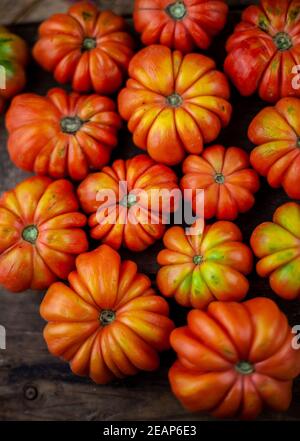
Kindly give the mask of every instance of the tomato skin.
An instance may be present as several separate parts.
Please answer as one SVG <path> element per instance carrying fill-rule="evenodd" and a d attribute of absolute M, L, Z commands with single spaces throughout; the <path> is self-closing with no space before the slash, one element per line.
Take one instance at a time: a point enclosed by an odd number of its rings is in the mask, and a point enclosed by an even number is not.
<path fill-rule="evenodd" d="M 253 264 L 252 252 L 249 247 L 242 243 L 242 236 L 240 230 L 235 224 L 225 221 L 219 221 L 211 225 L 204 226 L 204 231 L 199 222 L 194 225 L 194 234 L 187 233 L 182 227 L 175 226 L 166 231 L 163 240 L 165 248 L 157 255 L 157 262 L 162 266 L 157 273 L 157 285 L 161 293 L 167 297 L 174 297 L 181 306 L 203 309 L 210 303 L 216 299 L 224 301 L 238 301 L 243 299 L 249 290 L 249 282 L 245 276 L 251 272 Z"/>
<path fill-rule="evenodd" d="M 257 173 L 249 167 L 249 159 L 247 153 L 243 150 L 237 147 L 230 147 L 226 149 L 220 145 L 213 145 L 205 149 L 201 155 L 189 155 L 183 163 L 182 169 L 184 174 L 180 184 L 183 191 L 188 190 L 192 190 L 193 194 L 186 197 L 192 204 L 193 209 L 196 213 L 197 202 L 196 189 L 204 189 L 204 215 L 206 219 L 214 217 L 220 220 L 233 220 L 237 218 L 239 211 L 243 213 L 251 209 L 255 202 L 254 193 L 258 191 L 260 185 Z"/>
<path fill-rule="evenodd" d="M 109 245 L 115 249 L 119 249 L 122 245 L 133 251 L 143 251 L 157 240 L 161 238 L 165 230 L 164 215 L 174 211 L 177 205 L 177 195 L 170 205 L 166 199 L 159 200 L 159 197 L 155 197 L 151 190 L 174 190 L 179 192 L 178 179 L 174 171 L 166 166 L 157 163 L 146 155 L 138 155 L 128 160 L 117 159 L 111 166 L 104 167 L 101 172 L 89 175 L 78 187 L 78 196 L 82 207 L 86 214 L 90 215 L 89 221 L 90 233 L 93 238 Z M 104 197 L 108 190 L 115 198 L 113 205 Z M 137 197 L 136 202 L 128 206 L 123 202 L 132 196 Z M 106 193 L 99 197 L 101 191 Z M 123 186 L 127 182 L 127 189 Z M 108 209 L 110 218 L 106 214 Z M 145 194 L 141 195 L 143 190 Z"/>
<path fill-rule="evenodd" d="M 270 284 L 274 292 L 284 299 L 290 300 L 300 298 L 300 205 L 294 202 L 289 202 L 279 207 L 275 212 L 273 218 L 273 222 L 265 222 L 259 225 L 253 232 L 251 238 L 251 246 L 256 256 L 260 259 L 256 267 L 258 274 L 262 277 L 269 277 Z"/>
<path fill-rule="evenodd" d="M 300 126 L 298 117 L 300 110 L 300 99 L 291 97 L 289 98 L 283 98 L 273 107 L 267 107 L 262 110 L 255 116 L 248 129 L 248 137 L 256 146 L 251 153 L 250 160 L 252 165 L 262 176 L 266 177 L 270 186 L 274 188 L 278 188 L 282 186 L 290 198 L 296 199 L 300 199 L 299 175 L 300 171 L 300 152 L 299 148 L 300 142 Z"/>
<path fill-rule="evenodd" d="M 169 371 L 169 379 L 173 393 L 189 411 L 207 411 L 216 417 L 222 418 L 227 417 L 231 418 L 252 419 L 256 418 L 265 406 L 277 411 L 287 411 L 292 397 L 292 381 L 300 374 L 300 351 L 292 347 L 293 334 L 286 317 L 272 300 L 258 297 L 242 303 L 211 302 L 206 312 L 197 310 L 190 311 L 187 317 L 187 326 L 175 329 L 170 338 L 172 348 L 176 351 L 178 358 Z"/>
<path fill-rule="evenodd" d="M 69 176 L 74 180 L 83 180 L 88 174 L 90 169 L 100 169 L 109 161 L 112 149 L 118 144 L 117 133 L 121 125 L 121 119 L 116 111 L 114 103 L 111 99 L 94 94 L 88 95 L 80 95 L 74 92 L 70 94 L 59 88 L 53 88 L 44 96 L 28 93 L 15 97 L 6 115 L 6 126 L 9 133 L 8 148 L 11 159 L 19 167 L 27 171 L 33 171 L 40 175 L 48 175 L 57 179 Z"/>
<path fill-rule="evenodd" d="M 188 53 L 197 47 L 203 49 L 207 49 L 210 45 L 214 36 L 220 32 L 225 25 L 228 11 L 228 7 L 223 0 L 201 0 L 195 1 L 188 0 L 184 2 L 168 0 L 136 0 L 134 11 L 134 23 L 136 31 L 140 33 L 143 44 L 147 46 L 153 44 L 161 44 L 183 52 Z M 176 12 L 176 4 L 181 10 Z"/>
<path fill-rule="evenodd" d="M 56 81 L 63 84 L 71 82 L 73 90 L 80 92 L 94 91 L 103 95 L 111 94 L 118 90 L 122 84 L 131 58 L 134 52 L 134 41 L 127 31 L 127 26 L 124 19 L 110 11 L 100 12 L 95 5 L 89 2 L 77 2 L 64 14 L 55 14 L 40 25 L 39 32 L 39 38 L 33 49 L 33 55 L 36 61 L 46 70 L 54 73 Z"/>
<path fill-rule="evenodd" d="M 128 128 L 133 134 L 133 142 L 143 150 L 147 150 L 149 155 L 157 161 L 169 165 L 174 165 L 180 163 L 188 153 L 198 154 L 202 151 L 204 143 L 212 142 L 218 135 L 221 129 L 229 123 L 232 109 L 228 101 L 230 94 L 228 82 L 224 74 L 216 70 L 215 62 L 211 59 L 199 54 L 189 54 L 185 56 L 179 51 L 172 52 L 169 48 L 158 45 L 153 45 L 143 49 L 134 56 L 129 65 L 129 73 L 130 77 L 125 88 L 119 94 L 118 101 L 120 114 L 128 123 Z"/>
<path fill-rule="evenodd" d="M 89 376 L 94 382 L 104 384 L 114 379 L 136 374 L 140 370 L 151 371 L 157 369 L 159 364 L 158 352 L 170 348 L 169 336 L 174 327 L 173 323 L 168 317 L 169 309 L 166 301 L 157 295 L 151 287 L 151 280 L 146 275 L 137 273 L 137 265 L 131 261 L 122 261 L 118 253 L 107 245 L 102 245 L 94 251 L 80 255 L 76 261 L 76 270 L 69 275 L 69 286 L 59 282 L 50 287 L 43 300 L 40 309 L 41 316 L 48 322 L 44 330 L 44 337 L 51 353 L 68 361 L 74 374 Z"/>
<path fill-rule="evenodd" d="M 26 77 L 25 68 L 29 59 L 29 51 L 26 42 L 18 36 L 10 32 L 4 27 L 0 26 L 0 58 L 1 74 L 1 81 L 4 73 L 5 79 L 5 87 L 0 87 L 0 112 L 2 112 L 4 108 L 6 100 L 11 98 L 18 93 L 24 88 L 26 81 Z"/>
<path fill-rule="evenodd" d="M 79 254 L 88 250 L 88 244 L 86 234 L 82 229 L 86 224 L 86 217 L 78 211 L 78 202 L 72 185 L 69 181 L 63 180 L 52 181 L 46 177 L 32 177 L 18 184 L 14 189 L 4 193 L 0 200 L 0 283 L 13 292 L 19 292 L 27 289 L 42 290 L 48 287 L 59 278 L 65 279 L 74 267 L 75 257 Z"/>
<path fill-rule="evenodd" d="M 226 72 L 241 94 L 245 96 L 251 95 L 257 91 L 262 99 L 269 102 L 277 102 L 281 97 L 294 96 L 300 96 L 300 90 L 293 87 L 293 79 L 296 75 L 292 70 L 294 66 L 300 64 L 300 15 L 295 2 L 288 0 L 264 0 L 258 5 L 252 5 L 245 9 L 242 15 L 242 20 L 236 27 L 233 33 L 229 38 L 226 45 L 226 49 L 228 53 L 224 67 Z"/>

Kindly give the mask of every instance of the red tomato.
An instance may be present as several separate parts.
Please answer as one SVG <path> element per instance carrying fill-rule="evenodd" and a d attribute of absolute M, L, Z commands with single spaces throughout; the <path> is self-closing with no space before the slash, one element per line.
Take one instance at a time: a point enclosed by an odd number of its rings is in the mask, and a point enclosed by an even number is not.
<path fill-rule="evenodd" d="M 264 101 L 275 102 L 282 97 L 291 96 L 300 96 L 300 89 L 295 88 L 293 81 L 296 73 L 293 67 L 300 64 L 300 20 L 299 5 L 296 0 L 261 0 L 259 5 L 252 5 L 245 9 L 242 15 L 242 20 L 236 27 L 234 32 L 227 42 L 226 48 L 228 53 L 225 63 L 225 70 L 242 95 L 247 96 L 257 91 Z"/>
<path fill-rule="evenodd" d="M 133 55 L 134 41 L 127 31 L 126 23 L 124 19 L 110 11 L 101 12 L 91 2 L 75 2 L 65 14 L 56 14 L 42 23 L 39 29 L 39 38 L 33 49 L 33 54 L 37 62 L 46 70 L 54 73 L 56 81 L 63 84 L 71 82 L 74 90 L 78 92 L 84 92 L 93 90 L 100 94 L 111 94 L 120 88 L 127 71 L 129 61 Z"/>
<path fill-rule="evenodd" d="M 135 0 L 134 21 L 135 28 L 141 35 L 142 42 L 146 45 L 158 43 L 181 51 L 185 53 L 191 52 L 195 47 L 206 49 L 210 46 L 213 37 L 221 31 L 225 25 L 228 11 L 228 7 L 223 0 L 187 0 L 183 1 L 171 0 Z"/>
<path fill-rule="evenodd" d="M 0 283 L 13 292 L 19 292 L 30 288 L 40 290 L 47 288 L 58 278 L 67 278 L 68 274 L 73 270 L 76 256 L 89 248 L 86 235 L 82 228 L 86 223 L 86 217 L 78 211 L 78 204 L 72 184 L 65 180 L 52 181 L 45 177 L 32 177 L 18 184 L 15 188 L 3 194 L 0 200 Z"/>
<path fill-rule="evenodd" d="M 166 301 L 155 294 L 148 277 L 137 272 L 137 265 L 131 261 L 121 261 L 119 254 L 107 245 L 103 245 L 94 251 L 80 255 L 76 261 L 76 270 L 69 275 L 69 286 L 62 283 L 56 283 L 51 286 L 45 296 L 40 308 L 41 316 L 49 322 L 43 331 L 50 353 L 69 361 L 72 371 L 78 375 L 88 376 L 97 383 L 105 384 L 112 380 L 136 374 L 139 370 L 152 371 L 158 368 L 159 364 L 158 352 L 169 348 L 169 336 L 174 327 L 173 323 L 168 317 L 169 309 Z"/>
<path fill-rule="evenodd" d="M 282 186 L 288 195 L 292 198 L 300 199 L 300 139 L 300 123 L 299 119 L 300 109 L 300 100 L 297 98 L 283 98 L 277 103 L 275 107 L 266 107 L 258 113 L 251 123 L 248 130 L 248 137 L 257 146 L 251 153 L 250 159 L 253 166 L 261 175 L 266 177 L 270 186 L 277 188 Z"/>
<path fill-rule="evenodd" d="M 230 147 L 227 149 L 220 145 L 215 145 L 205 149 L 201 155 L 191 155 L 187 157 L 183 164 L 183 171 L 184 175 L 181 181 L 181 187 L 183 191 L 188 190 L 192 190 L 192 194 L 185 197 L 192 203 L 193 209 L 196 213 L 197 203 L 197 190 L 204 189 L 204 214 L 205 218 L 210 218 L 215 217 L 222 220 L 232 220 L 236 219 L 239 213 L 243 213 L 251 209 L 255 202 L 254 193 L 258 191 L 259 187 L 259 179 L 257 174 L 253 169 L 249 168 L 249 159 L 247 153 L 241 149 L 236 147 Z"/>
<path fill-rule="evenodd" d="M 80 95 L 74 92 L 70 94 L 59 88 L 52 88 L 45 97 L 30 93 L 20 95 L 14 98 L 6 116 L 6 126 L 9 133 L 8 148 L 12 161 L 20 168 L 43 175 L 49 175 L 54 178 L 60 178 L 68 176 L 75 180 L 83 180 L 88 174 L 90 169 L 99 169 L 109 161 L 111 152 L 117 143 L 117 132 L 121 125 L 121 120 L 115 109 L 115 105 L 111 99 L 94 94 L 90 95 Z"/>
<path fill-rule="evenodd" d="M 133 251 L 143 251 L 157 240 L 161 238 L 165 229 L 163 214 L 167 214 L 174 210 L 176 203 L 168 200 L 160 197 L 160 193 L 154 194 L 153 190 L 164 191 L 178 190 L 176 174 L 169 168 L 154 161 L 146 155 L 139 155 L 126 161 L 121 159 L 116 160 L 111 167 L 104 167 L 101 172 L 89 175 L 80 185 L 78 189 L 79 200 L 84 211 L 90 215 L 89 222 L 92 237 L 118 249 L 123 245 Z M 108 191 L 115 197 L 114 201 L 107 200 L 106 195 Z"/>
<path fill-rule="evenodd" d="M 26 42 L 18 36 L 10 32 L 4 27 L 0 26 L 0 81 L 1 85 L 0 90 L 0 113 L 3 109 L 6 101 L 21 91 L 25 85 L 26 81 L 26 77 L 25 68 L 28 62 L 29 56 L 28 48 Z"/>
<path fill-rule="evenodd" d="M 199 154 L 203 149 L 203 144 L 214 141 L 223 127 L 229 123 L 232 109 L 228 101 L 230 94 L 228 82 L 224 74 L 216 70 L 215 62 L 211 59 L 199 54 L 189 54 L 185 56 L 177 51 L 172 52 L 168 47 L 153 45 L 138 52 L 130 62 L 129 71 L 130 78 L 127 82 L 126 88 L 121 91 L 118 98 L 120 115 L 128 122 L 128 128 L 133 134 L 133 141 L 139 147 L 147 151 L 152 158 L 168 165 L 174 165 L 180 163 L 188 153 Z"/>
<path fill-rule="evenodd" d="M 288 410 L 292 397 L 292 381 L 300 374 L 300 350 L 292 347 L 292 341 L 295 337 L 290 328 L 287 319 L 274 302 L 266 298 L 255 298 L 241 304 L 237 303 L 212 302 L 206 312 L 195 310 L 188 313 L 187 326 L 173 330 L 171 337 L 171 345 L 177 353 L 178 359 L 169 371 L 169 379 L 174 394 L 188 410 L 209 412 L 216 417 L 222 417 L 250 419 L 256 418 L 265 406 L 280 412 Z"/>

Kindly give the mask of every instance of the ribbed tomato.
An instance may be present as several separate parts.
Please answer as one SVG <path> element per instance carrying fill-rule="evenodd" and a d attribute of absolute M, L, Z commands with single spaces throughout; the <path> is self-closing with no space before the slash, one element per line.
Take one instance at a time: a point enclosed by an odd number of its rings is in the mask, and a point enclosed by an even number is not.
<path fill-rule="evenodd" d="M 65 14 L 56 14 L 42 23 L 39 29 L 39 38 L 33 49 L 33 54 L 37 62 L 46 70 L 54 73 L 55 79 L 60 83 L 72 82 L 72 88 L 79 93 L 93 90 L 101 94 L 110 94 L 115 92 L 121 85 L 126 74 L 129 61 L 133 55 L 134 41 L 127 31 L 127 26 L 124 19 L 110 11 L 101 12 L 90 2 L 75 2 Z"/>
<path fill-rule="evenodd" d="M 131 261 L 121 261 L 119 254 L 107 245 L 103 245 L 94 251 L 80 255 L 76 262 L 76 270 L 69 275 L 69 286 L 59 282 L 52 285 L 46 294 L 40 308 L 41 316 L 49 322 L 45 327 L 44 336 L 51 353 L 70 362 L 71 369 L 75 374 L 88 376 L 97 383 L 106 383 L 114 379 L 136 374 L 139 370 L 152 371 L 158 368 L 159 362 L 158 352 L 169 348 L 169 335 L 174 327 L 173 323 L 168 317 L 168 306 L 165 300 L 157 295 L 151 287 L 151 283 L 148 277 L 137 272 L 137 265 Z"/>
<path fill-rule="evenodd" d="M 273 218 L 273 222 L 266 222 L 259 225 L 254 231 L 251 237 L 251 245 L 254 252 L 260 259 L 257 265 L 257 271 L 260 276 L 265 277 L 269 277 L 270 284 L 273 290 L 280 296 L 286 299 L 294 299 L 300 297 L 300 205 L 293 202 L 289 202 L 279 207 L 275 212 Z"/>
<path fill-rule="evenodd" d="M 260 111 L 250 124 L 248 131 L 249 139 L 258 146 L 251 153 L 250 160 L 254 168 L 262 175 L 266 177 L 270 186 L 277 188 L 282 186 L 290 198 L 300 199 L 300 122 L 299 118 L 300 110 L 300 99 L 296 98 L 283 98 L 273 107 L 267 107 Z"/>
<path fill-rule="evenodd" d="M 158 43 L 186 53 L 190 52 L 196 47 L 203 49 L 207 49 L 210 45 L 214 36 L 220 32 L 225 25 L 228 11 L 228 7 L 224 0 L 186 0 L 182 1 L 172 0 L 135 0 L 134 21 L 135 28 L 141 35 L 142 42 L 146 45 Z"/>
<path fill-rule="evenodd" d="M 192 190 L 191 194 L 187 194 L 186 198 L 192 203 L 193 209 L 196 213 L 197 203 L 198 203 L 197 194 L 197 190 L 204 189 L 204 214 L 205 218 L 210 218 L 215 217 L 222 220 L 232 220 L 236 219 L 239 213 L 243 213 L 251 209 L 255 202 L 254 193 L 258 191 L 259 187 L 259 179 L 257 174 L 253 169 L 249 168 L 249 159 L 247 153 L 242 149 L 235 147 L 230 147 L 227 149 L 220 145 L 215 145 L 205 149 L 201 155 L 191 155 L 186 158 L 183 164 L 183 171 L 184 175 L 181 181 L 181 187 L 183 191 L 188 190 Z"/>
<path fill-rule="evenodd" d="M 257 297 L 241 304 L 233 302 L 214 302 L 209 305 L 207 312 L 195 310 L 188 313 L 187 326 L 173 330 L 171 337 L 171 345 L 178 355 L 178 359 L 169 371 L 169 379 L 173 392 L 186 408 L 192 411 L 206 411 L 217 417 L 239 417 L 245 419 L 252 419 L 258 416 L 265 406 L 277 411 L 286 411 L 291 403 L 293 379 L 300 374 L 300 350 L 293 347 L 292 341 L 295 337 L 290 328 L 287 319 L 274 302 L 269 299 Z"/>
<path fill-rule="evenodd" d="M 88 244 L 85 232 L 80 228 L 86 225 L 86 217 L 78 211 L 78 204 L 72 184 L 65 180 L 52 181 L 45 177 L 32 177 L 18 184 L 15 188 L 3 194 L 0 200 L 0 283 L 13 292 L 19 292 L 30 288 L 38 290 L 44 289 L 59 278 L 66 278 L 74 266 L 75 256 L 87 250 Z"/>
<path fill-rule="evenodd" d="M 6 100 L 9 99 L 21 91 L 25 85 L 26 81 L 26 75 L 25 70 L 29 57 L 29 51 L 26 42 L 18 36 L 10 32 L 4 27 L 0 26 L 0 68 L 1 66 L 0 75 L 0 112 L 2 111 Z"/>
<path fill-rule="evenodd" d="M 211 302 L 216 299 L 225 301 L 242 300 L 248 292 L 249 282 L 245 276 L 251 272 L 253 261 L 252 253 L 249 247 L 242 243 L 242 236 L 240 230 L 235 224 L 225 221 L 219 221 L 202 229 L 200 222 L 195 224 L 193 230 L 186 232 L 182 227 L 174 226 L 165 233 L 163 240 L 165 248 L 157 256 L 158 263 L 162 266 L 157 273 L 157 285 L 162 294 L 168 297 L 174 296 L 176 301 L 183 306 L 203 309 Z"/>
<path fill-rule="evenodd" d="M 236 27 L 234 32 L 228 40 L 226 46 L 228 55 L 225 61 L 225 70 L 241 94 L 247 96 L 257 91 L 264 101 L 275 102 L 282 97 L 291 96 L 300 96 L 300 89 L 293 88 L 293 80 L 296 74 L 294 67 L 300 64 L 300 15 L 299 4 L 297 0 L 261 0 L 259 5 L 252 5 L 245 9 L 242 15 L 242 20 Z"/>
<path fill-rule="evenodd" d="M 142 251 L 151 245 L 163 235 L 165 228 L 164 214 L 169 214 L 176 206 L 177 196 L 170 200 L 160 192 L 179 190 L 177 184 L 178 180 L 176 174 L 167 166 L 157 163 L 146 155 L 139 155 L 126 161 L 121 159 L 116 160 L 111 167 L 104 167 L 101 172 L 89 175 L 80 185 L 78 189 L 79 200 L 84 211 L 90 215 L 89 222 L 92 237 L 117 249 L 122 245 L 134 251 Z M 108 191 L 113 198 L 108 199 Z"/>
<path fill-rule="evenodd" d="M 231 116 L 231 106 L 228 101 L 230 93 L 228 82 L 224 74 L 216 70 L 215 62 L 211 59 L 199 54 L 189 54 L 185 56 L 178 51 L 172 52 L 168 47 L 154 45 L 143 49 L 135 55 L 130 63 L 129 70 L 130 78 L 127 83 L 127 87 L 120 92 L 118 100 L 120 113 L 123 118 L 128 121 L 128 128 L 133 134 L 134 143 L 139 147 L 147 151 L 152 158 L 160 162 L 173 166 L 183 160 L 187 153 L 200 153 L 203 148 L 203 144 L 214 141 L 222 128 L 228 124 Z"/>
<path fill-rule="evenodd" d="M 111 99 L 94 94 L 90 95 L 80 95 L 74 92 L 70 94 L 59 88 L 52 88 L 45 97 L 30 93 L 23 94 L 14 98 L 6 116 L 6 126 L 9 133 L 8 148 L 11 159 L 20 168 L 43 175 L 49 175 L 54 178 L 60 178 L 68 176 L 75 180 L 83 180 L 88 174 L 90 169 L 99 169 L 109 161 L 111 152 L 117 143 L 117 132 L 121 125 L 121 120 L 115 109 L 115 104 Z"/>

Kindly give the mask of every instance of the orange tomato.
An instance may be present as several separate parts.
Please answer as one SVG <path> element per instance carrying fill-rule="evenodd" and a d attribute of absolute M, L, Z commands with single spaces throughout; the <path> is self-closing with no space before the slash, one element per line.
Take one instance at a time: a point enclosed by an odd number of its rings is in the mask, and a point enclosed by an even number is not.
<path fill-rule="evenodd" d="M 228 11 L 228 7 L 224 0 L 136 0 L 134 6 L 134 21 L 135 29 L 141 34 L 141 38 L 144 45 L 149 45 L 157 43 L 179 50 L 186 53 L 190 52 L 196 47 L 203 49 L 207 49 L 210 45 L 214 36 L 222 30 L 225 25 Z"/>
<path fill-rule="evenodd" d="M 170 228 L 165 234 L 163 240 L 165 248 L 157 256 L 158 263 L 162 266 L 157 273 L 157 285 L 162 294 L 168 297 L 174 297 L 177 302 L 183 306 L 202 309 L 207 307 L 209 303 L 216 299 L 225 301 L 242 300 L 248 292 L 249 282 L 245 276 L 251 272 L 253 262 L 252 253 L 249 247 L 242 243 L 242 236 L 238 227 L 231 222 L 221 221 L 201 228 L 201 222 L 197 221 L 190 232 L 186 232 L 182 227 L 176 226 Z"/>
<path fill-rule="evenodd" d="M 251 153 L 250 160 L 253 166 L 261 175 L 266 177 L 270 186 L 277 188 L 282 186 L 290 198 L 300 199 L 300 182 L 299 178 L 300 172 L 300 125 L 299 121 L 300 103 L 300 99 L 296 98 L 283 98 L 273 107 L 266 107 L 258 113 L 251 123 L 248 130 L 248 138 L 257 146 Z"/>
<path fill-rule="evenodd" d="M 139 147 L 147 151 L 152 158 L 168 165 L 174 165 L 180 163 L 188 153 L 200 154 L 205 143 L 209 143 L 216 139 L 221 129 L 229 123 L 232 109 L 228 101 L 230 94 L 228 82 L 224 74 L 216 70 L 215 62 L 211 59 L 199 54 L 189 54 L 185 56 L 177 51 L 172 52 L 168 47 L 154 45 L 143 49 L 134 56 L 129 65 L 129 72 L 130 78 L 127 82 L 126 88 L 121 91 L 118 98 L 119 110 L 122 117 L 128 121 L 128 128 L 133 134 L 133 141 Z"/>
<path fill-rule="evenodd" d="M 204 189 L 204 214 L 205 218 L 210 218 L 215 217 L 222 220 L 232 220 L 236 219 L 239 213 L 243 213 L 251 209 L 255 202 L 254 193 L 258 191 L 259 187 L 259 179 L 257 173 L 249 167 L 249 159 L 247 153 L 241 149 L 236 147 L 230 147 L 227 149 L 220 145 L 215 145 L 205 149 L 201 155 L 191 155 L 186 158 L 183 164 L 183 171 L 184 175 L 180 184 L 183 191 L 188 190 L 192 190 L 191 194 L 186 197 L 192 203 L 193 209 L 196 213 L 197 201 L 197 190 Z"/>
<path fill-rule="evenodd" d="M 87 237 L 82 228 L 86 223 L 86 217 L 78 211 L 78 204 L 72 184 L 65 180 L 52 181 L 45 177 L 32 177 L 18 184 L 15 188 L 3 194 L 0 200 L 0 282 L 9 290 L 15 292 L 31 289 L 41 290 L 49 287 L 49 285 L 59 278 L 65 279 L 73 269 L 76 255 L 86 251 L 88 247 Z"/>
<path fill-rule="evenodd" d="M 155 294 L 148 277 L 137 272 L 137 265 L 131 261 L 121 261 L 119 254 L 107 245 L 103 245 L 94 251 L 80 255 L 76 262 L 76 270 L 69 275 L 69 286 L 59 282 L 52 285 L 46 294 L 40 308 L 41 316 L 48 321 L 44 331 L 44 336 L 51 353 L 68 361 L 74 374 L 89 376 L 94 382 L 104 384 L 112 380 L 136 374 L 139 370 L 152 371 L 158 368 L 159 362 L 158 352 L 169 348 L 169 335 L 174 327 L 173 323 L 168 317 L 168 306 L 165 300 Z"/>
<path fill-rule="evenodd" d="M 178 359 L 169 371 L 169 379 L 174 394 L 188 410 L 209 412 L 216 417 L 222 417 L 250 419 L 256 418 L 265 406 L 280 412 L 288 410 L 292 397 L 292 381 L 300 374 L 300 350 L 292 347 L 292 341 L 295 337 L 290 328 L 287 319 L 274 302 L 266 298 L 255 298 L 241 304 L 233 302 L 212 302 L 206 312 L 195 310 L 190 311 L 187 318 L 187 326 L 173 330 L 170 343 L 177 354 Z"/>
<path fill-rule="evenodd" d="M 163 192 L 179 191 L 177 183 L 177 176 L 171 169 L 164 165 L 157 163 L 146 155 L 139 155 L 126 161 L 121 159 L 116 160 L 111 167 L 104 167 L 101 172 L 89 175 L 80 185 L 78 189 L 79 200 L 84 211 L 90 215 L 89 221 L 90 233 L 93 238 L 109 245 L 118 250 L 122 245 L 133 251 L 143 251 L 157 240 L 161 238 L 165 230 L 165 216 L 175 209 L 177 202 L 177 196 L 173 199 L 163 198 Z M 106 199 L 107 191 L 115 198 Z"/>
<path fill-rule="evenodd" d="M 111 152 L 117 143 L 117 132 L 121 125 L 121 120 L 115 109 L 115 104 L 111 99 L 94 94 L 90 95 L 80 95 L 73 92 L 69 94 L 62 89 L 54 88 L 48 91 L 45 97 L 30 93 L 23 94 L 14 98 L 6 116 L 6 126 L 9 133 L 8 144 L 8 151 L 13 162 L 19 167 L 25 170 L 34 172 L 41 175 L 48 175 L 54 178 L 60 178 L 68 176 L 75 180 L 83 180 L 88 174 L 90 169 L 99 169 L 109 161 Z"/>

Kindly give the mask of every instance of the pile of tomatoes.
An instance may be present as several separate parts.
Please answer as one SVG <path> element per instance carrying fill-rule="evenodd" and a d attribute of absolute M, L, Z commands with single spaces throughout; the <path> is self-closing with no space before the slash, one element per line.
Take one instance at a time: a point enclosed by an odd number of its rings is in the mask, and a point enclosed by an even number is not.
<path fill-rule="evenodd" d="M 293 380 L 300 374 L 300 352 L 293 343 L 294 336 L 285 315 L 272 300 L 260 297 L 244 301 L 249 289 L 248 276 L 253 269 L 253 253 L 259 258 L 256 268 L 259 276 L 268 277 L 274 293 L 287 300 L 300 298 L 300 204 L 292 200 L 276 209 L 273 217 L 253 230 L 250 246 L 244 243 L 241 232 L 233 221 L 254 206 L 262 175 L 274 189 L 282 186 L 291 199 L 300 199 L 300 89 L 293 88 L 294 66 L 300 64 L 300 8 L 297 0 L 265 0 L 244 10 L 241 20 L 226 44 L 227 55 L 222 73 L 213 60 L 202 53 L 226 24 L 228 8 L 224 0 L 135 0 L 134 25 L 145 47 L 138 51 L 124 19 L 109 11 L 100 12 L 92 2 L 74 3 L 65 14 L 54 14 L 40 25 L 38 38 L 32 53 L 37 63 L 52 74 L 58 83 L 72 85 L 72 93 L 56 86 L 44 96 L 28 93 L 18 94 L 25 84 L 25 69 L 29 54 L 25 41 L 0 28 L 0 61 L 6 70 L 6 89 L 0 91 L 0 106 L 14 96 L 5 115 L 10 157 L 17 167 L 35 174 L 1 196 L 0 203 L 0 283 L 13 292 L 48 289 L 39 309 L 47 323 L 44 336 L 50 352 L 66 360 L 75 374 L 84 375 L 101 384 L 135 374 L 140 370 L 151 371 L 159 367 L 159 352 L 172 347 L 178 358 L 169 371 L 170 385 L 177 398 L 191 411 L 206 411 L 218 417 L 255 418 L 265 406 L 280 412 L 290 407 Z M 232 117 L 229 78 L 243 96 L 257 93 L 270 104 L 258 113 L 249 126 L 248 137 L 255 146 L 250 156 L 240 147 L 212 144 Z M 176 201 L 167 207 L 161 200 L 151 198 L 151 207 L 135 193 L 141 189 L 150 197 L 153 190 L 189 190 L 187 201 L 195 212 L 199 203 L 197 189 L 204 189 L 204 219 L 198 219 L 190 229 L 178 225 L 167 228 L 163 214 L 177 211 Z M 157 290 L 153 289 L 149 277 L 139 273 L 135 262 L 121 259 L 118 250 L 123 247 L 140 253 L 159 239 L 165 247 L 158 254 Z M 130 159 L 110 161 L 112 151 L 117 146 L 122 120 L 127 120 L 134 144 L 145 152 Z M 163 296 L 170 297 L 184 307 L 193 308 L 187 313 L 187 325 L 177 329 L 169 316 L 169 306 Z M 110 190 L 117 202 L 112 205 L 98 195 Z M 171 167 L 181 164 L 182 179 Z M 91 250 L 91 237 L 98 247 Z M 115 218 L 110 223 L 105 213 Z"/>

